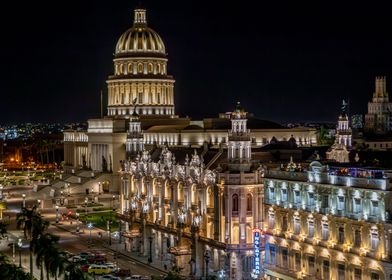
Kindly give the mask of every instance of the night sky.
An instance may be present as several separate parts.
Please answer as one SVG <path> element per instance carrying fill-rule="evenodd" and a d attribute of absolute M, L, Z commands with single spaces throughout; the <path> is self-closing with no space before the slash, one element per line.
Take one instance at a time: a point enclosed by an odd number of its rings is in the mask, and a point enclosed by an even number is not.
<path fill-rule="evenodd" d="M 169 60 L 168 72 L 176 78 L 175 91 L 176 110 L 178 114 L 195 118 L 216 116 L 220 112 L 232 110 L 236 101 L 240 100 L 248 110 L 260 118 L 278 121 L 332 121 L 336 119 L 341 100 L 349 97 L 351 104 L 351 113 L 365 113 L 374 88 L 374 75 L 387 75 L 387 88 L 392 95 L 392 39 L 391 6 L 373 1 L 366 1 L 373 6 L 361 4 L 325 1 L 316 1 L 324 4 L 299 1 L 194 1 L 187 0 L 169 1 L 149 1 L 142 2 L 146 8 L 149 26 L 158 32 L 164 40 Z M 112 61 L 116 41 L 124 31 L 132 25 L 134 8 L 139 1 L 113 1 L 69 0 L 65 1 L 14 1 L 2 5 L 0 16 L 1 42 L 0 46 L 1 98 L 0 123 L 84 121 L 88 118 L 98 117 L 100 110 L 100 89 L 106 94 L 106 77 L 113 72 Z"/>

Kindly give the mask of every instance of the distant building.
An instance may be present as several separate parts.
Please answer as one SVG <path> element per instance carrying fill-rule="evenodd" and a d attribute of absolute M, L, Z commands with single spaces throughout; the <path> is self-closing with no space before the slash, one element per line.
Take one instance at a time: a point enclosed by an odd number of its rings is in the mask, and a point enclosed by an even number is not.
<path fill-rule="evenodd" d="M 342 110 L 338 120 L 338 124 L 336 129 L 335 142 L 332 146 L 327 152 L 327 160 L 333 160 L 339 162 L 349 162 L 349 151 L 347 151 L 351 148 L 352 142 L 352 132 L 351 128 L 349 124 L 349 119 L 346 112 L 347 110 L 347 104 L 343 99 Z"/>
<path fill-rule="evenodd" d="M 386 76 L 382 77 L 376 77 L 375 84 L 375 91 L 373 94 L 372 102 L 368 102 L 368 112 L 365 116 L 365 132 L 371 133 L 384 134 L 392 131 L 392 120 L 391 118 L 392 104 L 389 100 L 389 96 L 386 90 Z"/>

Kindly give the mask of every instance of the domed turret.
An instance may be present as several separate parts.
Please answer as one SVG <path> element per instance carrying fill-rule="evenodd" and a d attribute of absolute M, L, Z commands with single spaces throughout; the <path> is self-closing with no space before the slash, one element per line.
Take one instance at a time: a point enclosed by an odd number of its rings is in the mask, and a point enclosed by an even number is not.
<path fill-rule="evenodd" d="M 167 58 L 164 44 L 160 36 L 147 25 L 146 10 L 142 8 L 136 8 L 134 12 L 133 26 L 123 33 L 120 37 L 115 48 L 114 65 L 114 75 L 109 76 L 107 81 L 108 87 L 108 115 L 120 118 L 134 118 L 136 114 L 140 115 L 171 116 L 175 115 L 174 104 L 174 80 L 172 76 L 167 74 Z M 136 100 L 134 105 L 131 101 Z"/>
<path fill-rule="evenodd" d="M 129 55 L 131 56 L 144 53 L 159 54 L 164 56 L 166 55 L 164 43 L 158 33 L 153 30 L 147 26 L 146 13 L 146 9 L 135 9 L 134 14 L 134 22 L 133 26 L 123 33 L 119 39 L 116 46 L 115 52 L 116 56 L 125 56 Z"/>

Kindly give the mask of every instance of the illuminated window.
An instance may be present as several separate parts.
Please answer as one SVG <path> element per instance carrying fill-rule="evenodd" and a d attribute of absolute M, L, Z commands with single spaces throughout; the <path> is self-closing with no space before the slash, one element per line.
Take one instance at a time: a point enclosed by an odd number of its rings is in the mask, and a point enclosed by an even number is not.
<path fill-rule="evenodd" d="M 274 213 L 270 213 L 269 215 L 269 219 L 268 223 L 269 223 L 268 225 L 270 229 L 273 229 L 275 226 L 275 217 Z"/>
<path fill-rule="evenodd" d="M 153 72 L 153 67 L 152 63 L 149 63 L 147 67 L 147 70 L 149 74 Z"/>
<path fill-rule="evenodd" d="M 295 216 L 294 219 L 294 233 L 295 235 L 299 235 L 300 233 L 300 218 L 299 216 Z"/>
<path fill-rule="evenodd" d="M 285 188 L 281 190 L 281 198 L 282 202 L 286 202 L 287 200 L 287 189 Z"/>
<path fill-rule="evenodd" d="M 378 234 L 379 233 L 373 232 L 371 234 L 371 249 L 373 250 L 377 250 L 378 245 L 379 241 Z"/>
<path fill-rule="evenodd" d="M 133 73 L 133 65 L 132 64 L 128 64 L 128 72 L 129 74 Z"/>
<path fill-rule="evenodd" d="M 137 67 L 138 73 L 143 73 L 143 64 L 141 63 L 139 63 Z"/>
<path fill-rule="evenodd" d="M 160 75 L 161 70 L 161 66 L 158 62 L 157 67 L 157 73 L 159 73 Z"/>
<path fill-rule="evenodd" d="M 353 212 L 356 213 L 360 213 L 362 210 L 361 199 L 359 198 L 354 198 L 353 208 Z"/>
<path fill-rule="evenodd" d="M 344 210 L 345 206 L 344 203 L 345 205 L 345 200 L 344 196 L 338 196 L 337 210 L 341 211 Z"/>
<path fill-rule="evenodd" d="M 299 190 L 295 190 L 294 193 L 294 203 L 296 204 L 301 202 L 300 199 L 300 192 Z"/>
<path fill-rule="evenodd" d="M 314 193 L 312 192 L 308 192 L 308 205 L 311 206 L 314 204 Z"/>
<path fill-rule="evenodd" d="M 327 241 L 329 237 L 329 232 L 328 223 L 323 223 L 322 226 L 322 239 L 325 241 Z"/>

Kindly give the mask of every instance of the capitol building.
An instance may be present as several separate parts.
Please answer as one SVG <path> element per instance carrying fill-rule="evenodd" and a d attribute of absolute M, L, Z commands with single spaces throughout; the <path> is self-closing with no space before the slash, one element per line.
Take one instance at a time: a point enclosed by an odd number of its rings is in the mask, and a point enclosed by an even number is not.
<path fill-rule="evenodd" d="M 330 279 L 377 280 L 392 279 L 391 255 L 392 229 L 390 225 L 391 196 L 390 173 L 381 170 L 353 168 L 341 165 L 335 161 L 347 162 L 351 143 L 351 130 L 346 112 L 340 114 L 336 142 L 327 155 L 337 166 L 327 165 L 318 160 L 295 163 L 293 159 L 278 163 L 264 157 L 265 147 L 278 144 L 305 149 L 317 145 L 316 130 L 311 128 L 285 128 L 273 122 L 258 119 L 246 111 L 239 102 L 217 117 L 194 120 L 176 115 L 175 104 L 175 80 L 168 72 L 168 59 L 163 39 L 147 25 L 146 9 L 138 8 L 134 11 L 133 25 L 121 35 L 115 47 L 113 75 L 107 78 L 108 94 L 107 116 L 88 120 L 88 131 L 64 131 L 65 169 L 71 174 L 85 169 L 94 174 L 104 174 L 119 198 L 118 217 L 121 221 L 121 232 L 126 250 L 149 258 L 149 262 L 156 261 L 164 262 L 168 269 L 178 269 L 181 274 L 198 279 L 214 275 L 223 279 Z"/>

